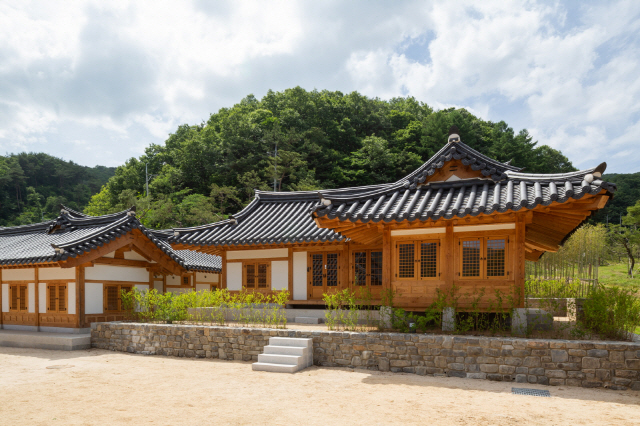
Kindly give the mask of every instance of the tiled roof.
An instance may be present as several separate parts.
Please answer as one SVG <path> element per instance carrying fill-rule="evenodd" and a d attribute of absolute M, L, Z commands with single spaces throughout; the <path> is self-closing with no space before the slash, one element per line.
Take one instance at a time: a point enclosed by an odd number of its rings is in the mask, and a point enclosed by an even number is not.
<path fill-rule="evenodd" d="M 36 263 L 45 263 L 61 261 L 79 256 L 96 249 L 130 232 L 134 229 L 138 229 L 162 251 L 187 270 L 198 270 L 219 272 L 221 268 L 221 259 L 217 256 L 208 255 L 201 253 L 193 254 L 188 250 L 175 251 L 168 243 L 164 233 L 149 230 L 143 226 L 135 216 L 135 211 L 129 210 L 108 215 L 93 217 L 65 208 L 57 218 L 43 223 L 14 227 L 0 228 L 0 265 L 26 265 Z"/>
<path fill-rule="evenodd" d="M 489 158 L 461 142 L 450 142 L 414 172 L 394 183 L 316 191 L 279 193 L 256 191 L 255 200 L 239 213 L 224 221 L 198 227 L 173 229 L 174 235 L 168 238 L 171 244 L 183 246 L 231 246 L 333 241 L 345 241 L 346 237 L 329 229 L 316 227 L 313 217 L 324 217 L 341 221 L 362 222 L 423 221 L 515 211 L 549 205 L 554 202 L 563 203 L 572 199 L 579 199 L 588 194 L 596 195 L 604 190 L 611 196 L 616 190 L 616 186 L 600 179 L 606 167 L 606 163 L 590 169 L 562 174 L 529 174 L 516 167 Z M 426 179 L 452 160 L 458 160 L 473 170 L 480 172 L 481 177 L 425 183 Z"/>
<path fill-rule="evenodd" d="M 310 214 L 312 207 L 317 203 L 319 198 L 317 192 L 306 192 L 276 193 L 257 191 L 255 199 L 240 212 L 229 219 L 211 224 L 189 228 L 174 228 L 174 236 L 169 239 L 172 244 L 198 245 L 212 245 L 251 245 L 314 242 L 320 241 L 325 242 L 340 241 L 344 239 L 341 235 L 329 229 L 318 228 Z"/>

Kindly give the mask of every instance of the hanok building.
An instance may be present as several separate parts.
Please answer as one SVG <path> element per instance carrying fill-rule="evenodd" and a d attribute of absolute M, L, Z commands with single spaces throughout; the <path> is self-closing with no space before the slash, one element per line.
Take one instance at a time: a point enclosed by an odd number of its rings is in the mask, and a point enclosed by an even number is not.
<path fill-rule="evenodd" d="M 591 169 L 561 174 L 532 174 L 512 165 L 494 160 L 465 145 L 453 129 L 447 144 L 414 172 L 394 183 L 310 192 L 277 193 L 257 191 L 254 200 L 240 212 L 223 221 L 198 227 L 177 229 L 169 240 L 174 248 L 195 250 L 222 256 L 221 287 L 236 291 L 246 289 L 263 292 L 287 289 L 292 293 L 292 305 L 323 304 L 322 293 L 343 289 L 369 289 L 375 300 L 381 298 L 382 289 L 394 289 L 396 306 L 412 309 L 424 309 L 435 300 L 437 290 L 456 288 L 463 294 L 483 288 L 489 296 L 496 292 L 523 295 L 525 260 L 538 260 L 543 253 L 556 251 L 563 241 L 595 211 L 603 207 L 616 190 L 615 185 L 600 180 L 606 163 Z"/>
<path fill-rule="evenodd" d="M 166 240 L 167 235 L 160 231 L 147 230 L 139 221 L 132 210 L 98 217 L 92 217 L 64 208 L 58 218 L 37 224 L 5 228 L 0 228 L 0 307 L 0 328 L 37 331 L 84 331 L 91 322 L 121 320 L 124 316 L 120 295 L 122 290 L 155 288 L 160 292 L 180 292 L 213 288 L 218 285 L 221 265 L 219 257 L 187 250 L 173 250 Z"/>

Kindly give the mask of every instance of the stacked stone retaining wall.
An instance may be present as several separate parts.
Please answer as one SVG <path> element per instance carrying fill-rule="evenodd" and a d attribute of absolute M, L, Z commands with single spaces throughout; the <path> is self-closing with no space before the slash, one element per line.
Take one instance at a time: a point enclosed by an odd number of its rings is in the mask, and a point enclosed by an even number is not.
<path fill-rule="evenodd" d="M 640 343 L 555 340 L 389 333 L 371 333 L 287 330 L 188 325 L 157 325 L 126 323 L 93 323 L 92 328 L 92 347 L 141 354 L 251 361 L 256 361 L 271 336 L 314 338 L 314 364 L 324 366 L 339 366 L 384 371 L 526 383 L 640 390 Z"/>

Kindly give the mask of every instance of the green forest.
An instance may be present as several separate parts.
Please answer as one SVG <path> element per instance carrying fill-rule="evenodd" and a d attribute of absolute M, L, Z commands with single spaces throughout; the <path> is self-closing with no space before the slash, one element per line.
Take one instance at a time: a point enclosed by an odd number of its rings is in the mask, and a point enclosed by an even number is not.
<path fill-rule="evenodd" d="M 412 97 L 383 100 L 367 97 L 355 92 L 346 95 L 337 91 L 308 91 L 298 87 L 280 92 L 270 91 L 260 100 L 250 95 L 232 107 L 221 109 L 202 124 L 181 126 L 162 144 L 149 146 L 139 158 L 131 158 L 115 169 L 103 167 L 88 168 L 41 153 L 25 153 L 0 157 L 0 225 L 7 226 L 36 222 L 56 216 L 60 203 L 96 216 L 135 206 L 143 223 L 152 228 L 190 226 L 213 222 L 239 210 L 253 198 L 254 189 L 288 191 L 355 186 L 395 181 L 416 168 L 444 145 L 451 125 L 457 126 L 465 143 L 483 153 L 501 161 L 508 161 L 531 172 L 554 173 L 575 170 L 571 162 L 559 151 L 533 141 L 526 130 L 515 132 L 507 123 L 482 120 L 464 109 L 446 109 L 438 111 Z M 640 197 L 640 174 L 605 174 L 604 179 L 617 183 L 620 189 L 612 202 L 593 219 L 600 222 L 617 222 Z M 149 177 L 149 197 L 145 191 L 145 167 Z"/>
<path fill-rule="evenodd" d="M 97 166 L 92 168 L 83 166 L 42 153 L 21 153 L 0 156 L 0 226 L 22 225 L 39 222 L 56 217 L 59 213 L 61 204 L 79 210 L 85 209 L 92 196 L 98 192 L 114 174 L 115 168 Z"/>
<path fill-rule="evenodd" d="M 415 169 L 446 143 L 449 128 L 456 124 L 465 143 L 487 155 L 523 167 L 532 172 L 554 173 L 574 170 L 573 165 L 562 153 L 547 146 L 537 144 L 525 130 L 516 133 L 507 123 L 485 121 L 462 109 L 448 109 L 437 111 L 411 97 L 386 100 L 367 97 L 355 92 L 346 95 L 336 91 L 307 91 L 299 87 L 279 92 L 269 91 L 261 100 L 249 95 L 231 108 L 224 108 L 211 115 L 206 123 L 180 126 L 162 145 L 150 145 L 142 156 L 128 160 L 91 201 L 85 211 L 90 214 L 104 214 L 136 205 L 144 224 L 154 228 L 197 225 L 215 221 L 238 210 L 253 198 L 254 189 L 285 191 L 343 187 L 395 181 Z M 145 196 L 145 166 L 150 174 L 149 197 Z"/>

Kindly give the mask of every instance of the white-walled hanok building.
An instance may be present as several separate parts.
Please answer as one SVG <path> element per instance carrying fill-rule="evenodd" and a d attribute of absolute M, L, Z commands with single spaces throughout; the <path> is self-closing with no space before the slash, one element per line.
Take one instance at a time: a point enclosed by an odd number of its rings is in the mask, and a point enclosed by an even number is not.
<path fill-rule="evenodd" d="M 595 211 L 603 207 L 616 190 L 615 185 L 601 180 L 606 164 L 582 171 L 560 174 L 532 174 L 512 165 L 491 159 L 461 142 L 456 130 L 452 129 L 448 142 L 442 149 L 415 171 L 394 183 L 310 192 L 277 193 L 257 191 L 254 200 L 242 211 L 221 222 L 192 228 L 175 229 L 170 241 L 174 248 L 196 250 L 222 256 L 221 287 L 236 291 L 242 288 L 265 292 L 288 288 L 293 297 L 292 304 L 322 304 L 322 293 L 347 288 L 367 288 L 377 300 L 384 289 L 395 290 L 395 306 L 422 310 L 435 300 L 437 289 L 446 290 L 455 286 L 463 294 L 484 288 L 487 295 L 494 295 L 496 289 L 508 294 L 523 294 L 525 259 L 536 260 L 546 251 L 556 251 L 562 242 Z"/>
<path fill-rule="evenodd" d="M 0 328 L 39 331 L 79 331 L 87 328 L 91 322 L 121 320 L 124 316 L 120 298 L 121 291 L 135 287 L 142 289 L 154 288 L 161 292 L 183 292 L 218 287 L 221 262 L 219 257 L 187 250 L 174 250 L 166 241 L 167 234 L 147 229 L 138 221 L 133 210 L 97 217 L 92 217 L 64 208 L 58 218 L 37 224 L 0 229 L 0 303 L 1 309 Z"/>

